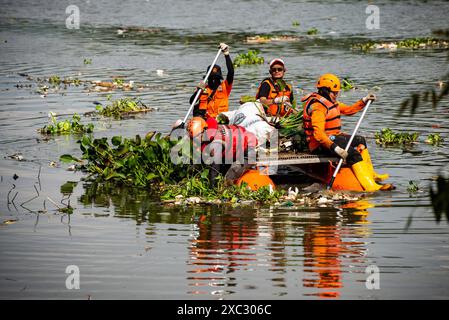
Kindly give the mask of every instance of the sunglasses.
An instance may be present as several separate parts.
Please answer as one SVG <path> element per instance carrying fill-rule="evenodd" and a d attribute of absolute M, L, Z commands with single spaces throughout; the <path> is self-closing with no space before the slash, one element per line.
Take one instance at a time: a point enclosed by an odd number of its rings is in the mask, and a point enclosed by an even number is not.
<path fill-rule="evenodd" d="M 271 68 L 271 72 L 280 72 L 284 71 L 284 68 Z"/>

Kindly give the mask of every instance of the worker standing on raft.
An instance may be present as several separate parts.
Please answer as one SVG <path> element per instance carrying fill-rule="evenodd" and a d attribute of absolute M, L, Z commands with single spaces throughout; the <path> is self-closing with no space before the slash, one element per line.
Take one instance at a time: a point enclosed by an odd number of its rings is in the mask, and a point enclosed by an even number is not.
<path fill-rule="evenodd" d="M 332 74 L 324 74 L 319 79 L 316 86 L 318 92 L 313 93 L 306 96 L 300 100 L 304 103 L 303 118 L 304 128 L 307 138 L 309 149 L 313 154 L 324 154 L 337 155 L 345 160 L 348 165 L 350 165 L 355 175 L 365 191 L 388 190 L 393 189 L 391 184 L 378 185 L 376 182 L 382 181 L 388 178 L 388 174 L 378 174 L 374 170 L 367 147 L 366 141 L 364 137 L 356 135 L 353 140 L 351 146 L 347 153 L 345 150 L 351 136 L 342 133 L 340 115 L 352 115 L 363 109 L 369 100 L 376 100 L 375 94 L 369 94 L 351 106 L 338 102 L 337 99 L 341 87 L 339 78 Z"/>
<path fill-rule="evenodd" d="M 202 81 L 198 84 L 197 89 L 191 97 L 189 102 L 192 103 L 196 95 L 198 90 L 202 90 L 202 92 L 197 103 L 194 107 L 193 116 L 199 116 L 205 118 L 209 117 L 216 118 L 219 113 L 228 111 L 229 107 L 229 101 L 228 101 L 232 88 L 234 77 L 234 70 L 232 61 L 229 54 L 229 46 L 221 42 L 220 47 L 225 57 L 227 70 L 226 80 L 223 81 L 223 77 L 220 65 L 208 66 L 206 73 L 212 66 L 212 71 L 207 80 L 207 84 Z"/>
<path fill-rule="evenodd" d="M 269 70 L 271 77 L 264 79 L 259 86 L 256 97 L 264 106 L 267 116 L 282 117 L 291 113 L 294 98 L 291 84 L 287 84 L 283 78 L 286 71 L 284 60 L 277 58 L 271 61 L 269 65 Z"/>

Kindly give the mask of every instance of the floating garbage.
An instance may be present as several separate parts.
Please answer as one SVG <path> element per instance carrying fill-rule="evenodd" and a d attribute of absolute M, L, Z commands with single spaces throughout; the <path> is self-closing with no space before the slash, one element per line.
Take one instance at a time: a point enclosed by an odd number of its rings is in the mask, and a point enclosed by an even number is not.
<path fill-rule="evenodd" d="M 19 161 L 23 161 L 24 159 L 23 155 L 20 153 L 15 153 L 17 154 L 9 155 L 6 157 L 8 158 Z"/>

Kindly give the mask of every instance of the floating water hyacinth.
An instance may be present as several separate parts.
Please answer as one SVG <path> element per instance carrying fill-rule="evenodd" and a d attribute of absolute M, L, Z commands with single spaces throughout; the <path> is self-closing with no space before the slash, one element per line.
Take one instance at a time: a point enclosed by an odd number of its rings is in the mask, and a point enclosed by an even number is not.
<path fill-rule="evenodd" d="M 408 145 L 416 142 L 419 136 L 419 133 L 401 133 L 395 132 L 389 128 L 384 128 L 379 132 L 375 132 L 375 140 L 377 144 L 384 146 L 404 145 Z"/>
<path fill-rule="evenodd" d="M 238 55 L 237 56 L 234 60 L 234 66 L 237 67 L 244 65 L 263 64 L 264 62 L 264 58 L 260 56 L 259 57 L 260 51 L 261 50 L 256 49 L 254 50 L 250 50 L 246 53 L 242 53 Z"/>
<path fill-rule="evenodd" d="M 80 123 L 80 116 L 76 114 L 71 117 L 73 118 L 69 120 L 57 121 L 56 113 L 50 111 L 48 114 L 51 123 L 38 130 L 40 133 L 49 135 L 58 134 L 71 134 L 88 133 L 92 133 L 94 129 L 94 125 L 91 123 L 85 125 Z"/>

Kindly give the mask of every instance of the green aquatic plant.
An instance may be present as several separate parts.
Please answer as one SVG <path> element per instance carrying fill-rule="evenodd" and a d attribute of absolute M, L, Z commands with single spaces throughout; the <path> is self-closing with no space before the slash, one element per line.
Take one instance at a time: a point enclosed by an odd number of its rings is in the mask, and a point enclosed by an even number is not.
<path fill-rule="evenodd" d="M 414 49 L 434 47 L 447 47 L 448 43 L 447 42 L 443 40 L 430 37 L 417 37 L 419 38 L 414 38 L 406 39 L 402 40 L 397 43 L 398 48 L 405 48 Z"/>
<path fill-rule="evenodd" d="M 124 79 L 120 78 L 115 78 L 113 81 L 114 84 L 118 86 L 123 86 L 124 82 Z"/>
<path fill-rule="evenodd" d="M 55 89 L 59 89 L 61 85 L 73 85 L 77 86 L 81 85 L 83 81 L 78 78 L 74 78 L 70 77 L 62 79 L 60 76 L 54 75 L 52 76 L 51 76 L 47 79 L 39 79 L 38 77 L 39 88 L 37 92 L 40 94 L 47 94 L 48 92 L 49 87 L 45 86 L 42 82 L 47 81 L 52 88 Z"/>
<path fill-rule="evenodd" d="M 86 58 L 85 57 L 83 61 L 84 65 L 88 65 L 92 63 L 92 59 Z"/>
<path fill-rule="evenodd" d="M 429 134 L 425 142 L 434 146 L 440 146 L 443 141 L 444 143 L 444 140 L 440 135 L 439 133 L 433 133 Z"/>
<path fill-rule="evenodd" d="M 413 181 L 409 181 L 409 186 L 408 184 L 407 191 L 410 193 L 414 193 L 418 191 L 420 189 L 417 182 Z"/>
<path fill-rule="evenodd" d="M 395 132 L 389 128 L 384 128 L 379 132 L 375 132 L 375 140 L 377 144 L 384 146 L 405 145 L 409 145 L 416 142 L 419 136 L 419 133 L 401 133 Z"/>
<path fill-rule="evenodd" d="M 129 139 L 118 136 L 113 137 L 110 144 L 107 138 L 95 139 L 86 135 L 79 141 L 83 156 L 82 158 L 88 161 L 85 169 L 89 172 L 95 174 L 102 179 L 108 181 L 116 181 L 124 184 L 145 187 L 160 183 L 174 183 L 186 177 L 189 172 L 188 167 L 179 164 L 175 164 L 171 161 L 170 152 L 176 143 L 167 137 L 161 137 L 161 134 L 152 133 L 143 139 L 138 135 L 133 139 Z"/>
<path fill-rule="evenodd" d="M 439 48 L 448 48 L 448 41 L 446 40 L 430 37 L 420 37 L 416 38 L 411 38 L 405 39 L 398 41 L 394 41 L 378 42 L 370 41 L 363 43 L 352 44 L 352 49 L 359 50 L 366 52 L 370 50 L 377 49 L 385 49 L 389 50 L 404 49 L 410 49 L 414 50 L 418 49 Z"/>
<path fill-rule="evenodd" d="M 255 96 L 247 95 L 243 95 L 245 96 L 241 96 L 239 101 L 241 105 L 242 104 L 249 102 L 254 102 L 256 101 L 256 97 Z"/>
<path fill-rule="evenodd" d="M 56 75 L 52 75 L 54 76 L 49 77 L 48 81 L 50 84 L 51 85 L 55 87 L 60 85 L 61 83 L 62 82 L 60 77 Z"/>
<path fill-rule="evenodd" d="M 81 85 L 82 82 L 83 81 L 77 78 L 67 78 L 63 80 L 62 83 L 70 85 L 74 85 L 77 86 Z"/>
<path fill-rule="evenodd" d="M 215 187 L 212 187 L 208 179 L 208 169 L 205 170 L 187 178 L 176 184 L 163 185 L 161 192 L 162 192 L 161 199 L 165 200 L 178 199 L 187 199 L 190 197 L 201 197 L 200 201 L 205 202 L 218 200 L 222 203 L 237 203 L 243 200 L 252 200 L 264 203 L 273 203 L 279 200 L 286 192 L 282 190 L 272 190 L 268 187 L 262 187 L 255 191 L 248 188 L 246 184 L 226 186 L 222 175 L 218 176 Z"/>
<path fill-rule="evenodd" d="M 292 26 L 295 27 L 299 27 L 300 26 L 300 22 L 298 20 L 294 20 L 293 22 L 292 20 Z"/>
<path fill-rule="evenodd" d="M 314 27 L 312 28 L 307 31 L 307 35 L 314 35 L 318 34 L 319 30 L 316 28 Z"/>
<path fill-rule="evenodd" d="M 204 165 L 177 164 L 172 161 L 171 153 L 173 148 L 179 142 L 170 140 L 168 136 L 163 137 L 160 133 L 151 132 L 144 139 L 138 135 L 133 139 L 129 139 L 118 136 L 113 137 L 109 142 L 107 138 L 95 139 L 88 135 L 84 136 L 78 141 L 83 154 L 82 158 L 88 162 L 80 167 L 92 175 L 95 181 L 115 183 L 119 186 L 123 185 L 144 188 L 152 192 L 161 194 L 162 199 L 173 199 L 177 196 L 190 197 L 194 196 L 206 199 L 222 199 L 226 202 L 235 202 L 241 199 L 269 202 L 279 198 L 283 193 L 262 188 L 257 191 L 251 191 L 245 186 L 225 186 L 223 177 L 219 176 L 213 187 L 209 179 L 209 169 Z M 81 161 L 70 155 L 62 155 L 60 161 Z M 183 140 L 179 143 L 186 143 L 190 148 L 190 140 Z"/>
<path fill-rule="evenodd" d="M 140 99 L 133 97 L 127 97 L 121 98 L 111 101 L 111 97 L 109 95 L 108 98 L 109 104 L 103 107 L 100 103 L 96 107 L 96 109 L 98 114 L 105 117 L 112 117 L 115 119 L 120 119 L 130 114 L 144 112 L 152 111 L 153 109 L 144 104 Z"/>
<path fill-rule="evenodd" d="M 57 121 L 56 114 L 50 111 L 49 115 L 51 123 L 38 130 L 40 133 L 49 135 L 58 134 L 73 134 L 88 133 L 92 133 L 94 129 L 94 125 L 91 123 L 85 125 L 80 123 L 80 116 L 76 114 L 71 117 L 73 118 L 69 120 L 69 119 L 61 121 Z"/>
<path fill-rule="evenodd" d="M 355 88 L 353 81 L 348 78 L 344 77 L 341 83 L 341 90 L 343 91 L 347 91 Z"/>
<path fill-rule="evenodd" d="M 234 60 L 234 67 L 238 67 L 244 65 L 264 64 L 264 58 L 260 56 L 259 57 L 260 51 L 261 50 L 256 49 L 254 50 L 250 50 L 246 53 L 242 53 L 237 55 L 237 56 Z"/>
<path fill-rule="evenodd" d="M 376 44 L 377 43 L 373 41 L 369 41 L 365 43 L 361 43 L 353 44 L 352 47 L 353 50 L 360 50 L 364 52 L 366 52 L 374 48 Z"/>
<path fill-rule="evenodd" d="M 285 117 L 281 118 L 277 125 L 281 143 L 281 147 L 285 145 L 281 142 L 289 141 L 288 145 L 289 145 L 288 149 L 297 152 L 302 152 L 308 150 L 308 145 L 305 132 L 303 128 L 303 112 L 297 112 Z"/>

